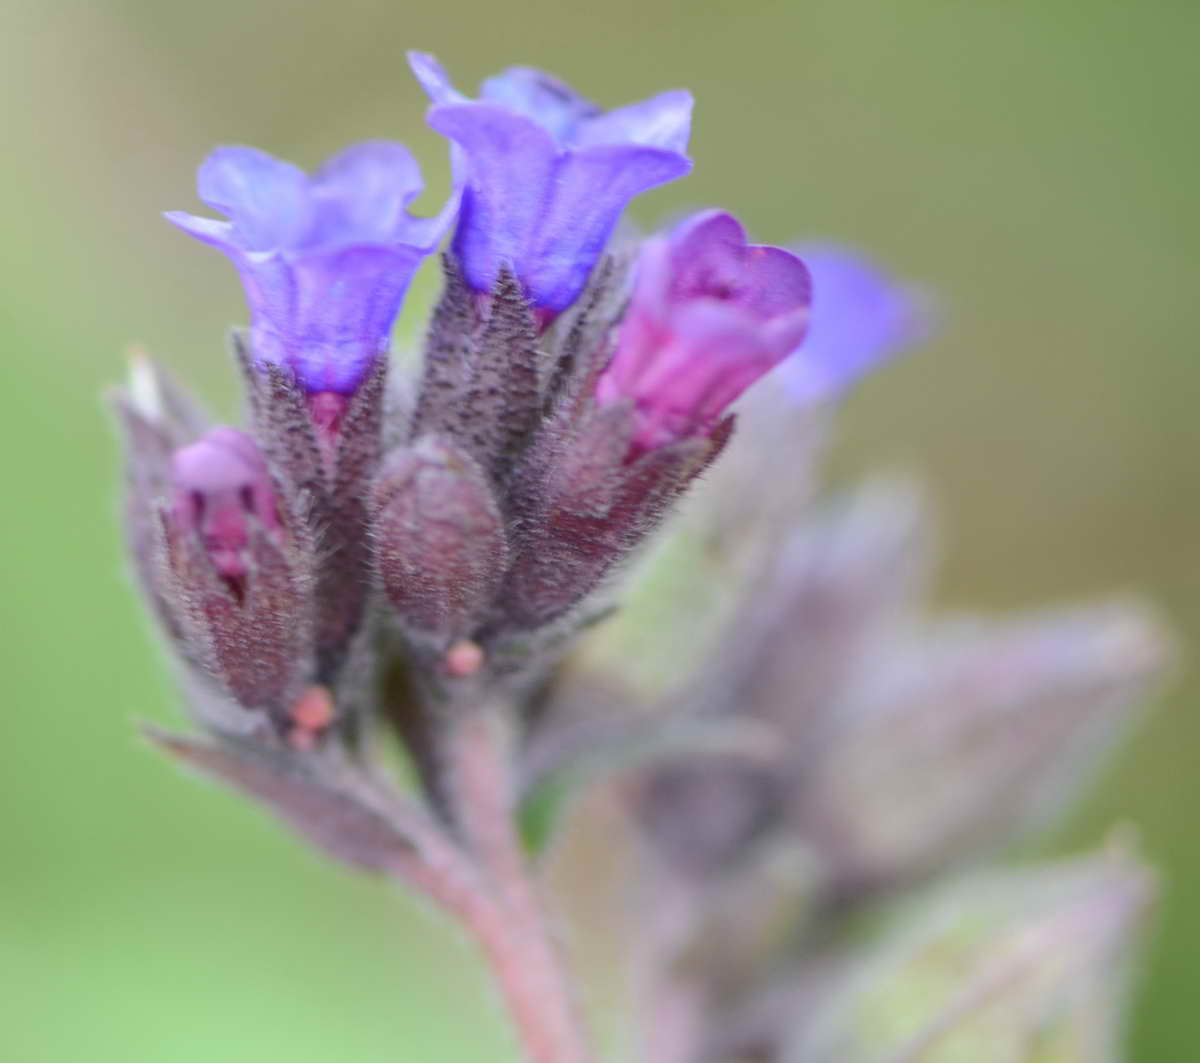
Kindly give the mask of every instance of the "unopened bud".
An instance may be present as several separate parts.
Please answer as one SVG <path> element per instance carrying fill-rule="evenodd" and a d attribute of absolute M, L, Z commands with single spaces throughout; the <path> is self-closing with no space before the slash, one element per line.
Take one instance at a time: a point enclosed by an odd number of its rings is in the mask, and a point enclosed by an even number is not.
<path fill-rule="evenodd" d="M 720 452 L 732 431 L 733 421 L 727 417 L 711 433 L 669 444 L 629 461 L 634 410 L 629 402 L 616 402 L 591 413 L 579 427 L 565 422 L 544 432 L 515 476 L 515 492 L 521 500 L 516 556 L 503 595 L 505 619 L 514 630 L 533 630 L 555 622 L 575 610 L 658 526 L 687 487 Z"/>
<path fill-rule="evenodd" d="M 247 570 L 246 553 L 250 538 L 248 519 L 254 518 L 271 534 L 278 536 L 279 524 L 276 498 L 265 463 L 250 437 L 229 426 L 218 426 L 195 443 L 176 452 L 172 461 L 171 473 L 174 490 L 172 515 L 179 528 L 197 531 L 214 566 L 221 576 L 231 581 L 243 579 Z"/>
<path fill-rule="evenodd" d="M 444 651 L 472 634 L 493 599 L 506 564 L 507 550 L 504 522 L 490 484 L 473 459 L 453 446 L 427 437 L 411 447 L 395 451 L 387 458 L 373 491 L 377 565 L 384 590 L 409 634 Z"/>
<path fill-rule="evenodd" d="M 171 463 L 171 497 L 163 528 L 167 573 L 162 594 L 178 621 L 188 656 L 203 667 L 244 708 L 267 709 L 283 719 L 311 672 L 313 645 L 310 584 L 290 546 L 266 464 L 249 436 L 223 425 L 208 432 L 199 441 L 176 452 Z"/>

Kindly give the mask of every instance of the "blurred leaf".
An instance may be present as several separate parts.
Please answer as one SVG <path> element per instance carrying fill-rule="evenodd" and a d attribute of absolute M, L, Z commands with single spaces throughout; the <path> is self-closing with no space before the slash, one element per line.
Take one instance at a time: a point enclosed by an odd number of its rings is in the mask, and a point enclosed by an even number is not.
<path fill-rule="evenodd" d="M 877 648 L 870 664 L 813 729 L 804 773 L 792 806 L 797 830 L 827 855 L 841 885 L 873 887 L 911 880 L 995 849 L 1068 808 L 1140 711 L 1172 659 L 1172 639 L 1156 615 L 1139 602 L 1119 601 L 1095 606 L 1047 612 L 1009 622 L 978 620 L 941 622 L 915 634 L 903 633 Z"/>
<path fill-rule="evenodd" d="M 153 745 L 201 774 L 223 782 L 267 807 L 302 836 L 335 858 L 364 870 L 383 871 L 393 870 L 397 857 L 407 856 L 414 850 L 410 842 L 382 815 L 346 793 L 335 790 L 280 757 L 223 744 L 187 736 L 170 734 L 147 725 L 143 732 Z"/>
<path fill-rule="evenodd" d="M 828 996 L 805 1030 L 795 1032 L 786 1063 L 1111 1063 L 1119 1058 L 1131 951 L 1154 893 L 1151 875 L 1128 853 L 1113 852 L 1069 863 L 965 881 L 916 906 L 909 906 L 894 920 L 895 932 L 879 946 L 864 948 L 840 987 Z"/>

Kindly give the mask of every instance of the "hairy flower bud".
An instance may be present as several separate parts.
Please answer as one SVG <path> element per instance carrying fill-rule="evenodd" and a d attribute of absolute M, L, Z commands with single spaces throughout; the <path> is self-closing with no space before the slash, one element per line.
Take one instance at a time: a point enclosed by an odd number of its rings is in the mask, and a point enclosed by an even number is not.
<path fill-rule="evenodd" d="M 520 283 L 505 266 L 482 313 L 451 259 L 446 260 L 446 287 L 431 320 L 425 350 L 424 378 L 411 429 L 413 439 L 433 435 L 471 455 L 483 471 L 499 481 L 504 479 L 543 417 L 543 397 L 539 385 L 545 355 L 538 350 L 535 309 L 522 294 Z"/>
<path fill-rule="evenodd" d="M 236 703 L 247 709 L 263 709 L 281 719 L 310 677 L 313 650 L 309 582 L 285 532 L 275 489 L 261 455 L 248 435 L 227 426 L 218 426 L 195 443 L 176 452 L 171 463 L 172 496 L 163 514 L 163 546 L 166 561 L 162 595 L 179 622 L 187 655 L 222 686 Z"/>
<path fill-rule="evenodd" d="M 709 435 L 680 441 L 628 460 L 632 430 L 632 412 L 625 403 L 589 410 L 577 426 L 553 426 L 543 435 L 544 450 L 533 450 L 528 482 L 522 484 L 525 505 L 514 560 L 501 601 L 507 618 L 517 629 L 531 630 L 558 620 L 580 604 L 658 526 L 689 485 L 722 450 L 734 425 L 728 418 Z"/>
<path fill-rule="evenodd" d="M 444 652 L 454 641 L 471 636 L 493 599 L 505 567 L 507 551 L 504 523 L 491 487 L 474 460 L 458 448 L 428 436 L 410 447 L 395 451 L 386 458 L 372 493 L 376 562 L 382 585 L 406 632 L 416 640 Z"/>
<path fill-rule="evenodd" d="M 311 556 L 316 588 L 319 680 L 334 685 L 365 619 L 371 582 L 369 543 L 366 534 L 366 498 L 380 459 L 385 402 L 386 362 L 379 359 L 351 395 L 307 395 L 293 374 L 273 365 L 260 372 L 240 336 L 235 332 L 235 348 L 244 372 L 254 433 L 293 517 L 295 537 Z"/>
<path fill-rule="evenodd" d="M 233 585 L 247 578 L 250 523 L 255 520 L 269 536 L 278 540 L 280 528 L 277 499 L 262 457 L 248 435 L 228 426 L 217 426 L 198 441 L 177 451 L 172 459 L 171 474 L 174 491 L 172 517 L 178 529 L 198 535 L 217 573 Z"/>

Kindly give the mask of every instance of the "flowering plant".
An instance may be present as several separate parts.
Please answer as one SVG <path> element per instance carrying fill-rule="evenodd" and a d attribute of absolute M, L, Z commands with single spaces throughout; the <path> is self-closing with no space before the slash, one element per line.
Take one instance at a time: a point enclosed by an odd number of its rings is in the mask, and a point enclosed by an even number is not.
<path fill-rule="evenodd" d="M 1168 639 L 1145 607 L 1124 601 L 1003 622 L 927 620 L 919 609 L 928 552 L 922 501 L 906 484 L 873 484 L 837 502 L 814 502 L 811 470 L 834 400 L 859 376 L 925 333 L 919 300 L 871 263 L 840 248 L 753 245 L 732 214 L 706 210 L 632 248 L 612 234 L 634 195 L 687 173 L 691 96 L 678 91 L 605 113 L 555 79 L 521 67 L 486 81 L 476 101 L 459 94 L 433 58 L 414 53 L 411 66 L 432 100 L 428 122 L 451 141 L 456 185 L 436 218 L 408 214 L 422 180 L 408 149 L 382 140 L 347 149 L 312 176 L 252 148 L 218 148 L 199 169 L 199 197 L 227 221 L 172 212 L 170 221 L 231 258 L 245 285 L 251 326 L 232 341 L 249 402 L 246 426 L 217 425 L 156 365 L 140 359 L 115 403 L 127 443 L 127 530 L 137 578 L 176 661 L 179 684 L 201 736 L 147 732 L 160 749 L 268 807 L 329 856 L 396 879 L 429 898 L 480 942 L 529 1061 L 576 1063 L 596 1058 L 577 990 L 546 914 L 541 857 L 586 787 L 607 791 L 624 811 L 638 862 L 633 1058 L 658 1063 L 1112 1059 L 1121 961 L 1152 890 L 1127 845 L 1098 858 L 944 887 L 937 883 L 1057 812 L 1164 668 Z M 405 388 L 388 361 L 389 334 L 414 272 L 452 230 L 441 295 L 428 326 L 419 377 Z M 688 603 L 661 602 L 658 624 L 636 626 L 637 608 L 610 619 L 630 565 L 690 491 L 692 498 L 648 565 L 692 564 Z M 387 768 L 388 736 L 397 737 L 416 778 L 408 789 Z M 892 926 L 867 943 L 853 928 L 870 912 Z M 642 664 L 669 662 L 654 681 L 627 648 L 631 622 Z"/>

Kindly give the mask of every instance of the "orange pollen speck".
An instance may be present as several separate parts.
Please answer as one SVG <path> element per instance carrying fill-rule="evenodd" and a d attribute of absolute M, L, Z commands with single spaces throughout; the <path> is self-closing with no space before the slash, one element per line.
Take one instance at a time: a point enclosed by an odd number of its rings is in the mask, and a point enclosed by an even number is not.
<path fill-rule="evenodd" d="M 330 691 L 325 686 L 315 685 L 308 688 L 294 703 L 289 714 L 298 729 L 302 731 L 315 732 L 323 730 L 334 721 L 334 704 Z"/>
<path fill-rule="evenodd" d="M 446 672 L 452 676 L 459 678 L 469 677 L 477 673 L 484 663 L 484 652 L 478 644 L 470 640 L 464 639 L 454 643 L 448 650 L 443 661 Z"/>

